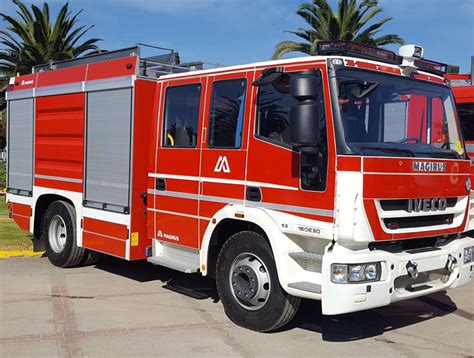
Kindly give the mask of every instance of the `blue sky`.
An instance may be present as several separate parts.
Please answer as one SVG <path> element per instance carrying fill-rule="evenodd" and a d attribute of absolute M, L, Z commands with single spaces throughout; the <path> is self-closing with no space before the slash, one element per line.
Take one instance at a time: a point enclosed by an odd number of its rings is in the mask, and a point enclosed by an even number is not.
<path fill-rule="evenodd" d="M 305 0 L 69 0 L 72 10 L 84 9 L 80 23 L 96 25 L 89 35 L 103 39 L 100 46 L 106 49 L 114 49 L 142 42 L 174 48 L 179 51 L 183 61 L 204 60 L 228 65 L 241 64 L 269 59 L 272 55 L 275 46 L 280 40 L 295 39 L 292 35 L 283 32 L 287 30 L 293 30 L 306 25 L 295 13 L 295 8 Z M 425 48 L 425 57 L 442 62 L 460 65 L 463 72 L 470 72 L 470 56 L 474 54 L 474 0 L 378 0 L 384 11 L 380 17 L 391 17 L 395 19 L 384 26 L 384 33 L 397 33 L 409 43 L 419 44 Z M 14 7 L 9 0 L 0 0 L 0 12 L 12 13 Z M 49 1 L 54 13 L 63 2 L 57 0 Z M 329 0 L 333 6 L 337 6 L 337 0 Z"/>

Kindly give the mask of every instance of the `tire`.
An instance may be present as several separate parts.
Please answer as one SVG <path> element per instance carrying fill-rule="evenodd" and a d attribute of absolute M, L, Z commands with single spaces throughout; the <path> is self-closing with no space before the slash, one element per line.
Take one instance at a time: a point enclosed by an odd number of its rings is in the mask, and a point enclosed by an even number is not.
<path fill-rule="evenodd" d="M 85 252 L 83 259 L 79 265 L 80 266 L 86 266 L 93 265 L 97 264 L 100 260 L 102 255 L 101 254 L 101 253 L 88 249 L 86 249 Z"/>
<path fill-rule="evenodd" d="M 293 318 L 297 311 L 300 302 L 300 298 L 289 295 L 281 288 L 271 248 L 265 238 L 255 232 L 243 231 L 233 235 L 225 242 L 219 254 L 216 267 L 216 279 L 217 289 L 227 315 L 236 324 L 249 329 L 260 332 L 266 332 L 275 330 L 285 325 Z"/>
<path fill-rule="evenodd" d="M 84 257 L 86 250 L 77 246 L 77 239 L 76 216 L 74 207 L 70 204 L 64 201 L 54 201 L 48 208 L 42 218 L 41 231 L 46 250 L 46 254 L 49 260 L 53 265 L 64 268 L 76 266 L 80 264 Z"/>

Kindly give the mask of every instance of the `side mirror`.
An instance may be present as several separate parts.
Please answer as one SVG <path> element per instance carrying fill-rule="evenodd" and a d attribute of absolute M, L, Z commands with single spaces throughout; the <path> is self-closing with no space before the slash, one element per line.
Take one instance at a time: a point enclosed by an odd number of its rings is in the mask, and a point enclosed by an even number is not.
<path fill-rule="evenodd" d="M 316 147 L 319 140 L 320 125 L 319 108 L 317 101 L 320 90 L 321 81 L 318 76 L 319 72 L 312 70 L 304 71 L 297 75 L 291 77 L 290 84 L 290 92 L 292 96 L 300 102 L 291 107 L 290 112 L 290 142 L 295 146 L 299 148 L 304 147 Z"/>
<path fill-rule="evenodd" d="M 297 147 L 315 147 L 319 140 L 320 123 L 319 122 L 319 111 L 317 103 L 306 103 L 302 102 L 295 105 L 290 109 L 290 142 Z"/>

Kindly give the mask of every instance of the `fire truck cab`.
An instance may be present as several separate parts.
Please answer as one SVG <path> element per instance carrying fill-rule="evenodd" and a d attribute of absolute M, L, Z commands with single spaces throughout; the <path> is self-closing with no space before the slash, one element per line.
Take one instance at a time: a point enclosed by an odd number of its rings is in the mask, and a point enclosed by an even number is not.
<path fill-rule="evenodd" d="M 400 54 L 347 42 L 319 43 L 316 56 L 205 70 L 198 64 L 171 64 L 140 56 L 139 47 L 35 67 L 32 74 L 12 78 L 8 92 L 8 203 L 13 218 L 20 227 L 33 233 L 53 264 L 64 268 L 92 262 L 98 252 L 130 260 L 144 260 L 184 272 L 215 276 L 219 294 L 228 317 L 239 325 L 259 331 L 272 331 L 292 320 L 301 298 L 321 300 L 323 314 L 333 315 L 384 306 L 394 302 L 464 285 L 472 278 L 474 239 L 463 234 L 467 226 L 470 208 L 470 165 L 461 136 L 452 93 L 441 72 L 443 65 L 422 59 L 422 47 L 404 46 Z"/>

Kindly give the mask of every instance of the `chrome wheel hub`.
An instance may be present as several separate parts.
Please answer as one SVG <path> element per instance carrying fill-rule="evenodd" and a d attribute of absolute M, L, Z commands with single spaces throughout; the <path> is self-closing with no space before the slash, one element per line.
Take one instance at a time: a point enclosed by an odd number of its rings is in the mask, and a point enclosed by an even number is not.
<path fill-rule="evenodd" d="M 232 263 L 229 275 L 229 279 L 232 293 L 237 302 L 243 307 L 249 310 L 257 310 L 263 307 L 266 303 L 270 294 L 271 283 L 268 271 L 262 260 L 255 255 L 249 253 L 245 253 L 237 256 Z"/>
<path fill-rule="evenodd" d="M 49 245 L 55 253 L 61 253 L 64 249 L 67 239 L 67 232 L 65 223 L 62 217 L 56 214 L 51 220 L 48 230 L 48 237 Z"/>

